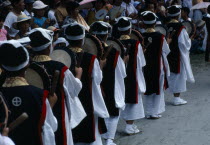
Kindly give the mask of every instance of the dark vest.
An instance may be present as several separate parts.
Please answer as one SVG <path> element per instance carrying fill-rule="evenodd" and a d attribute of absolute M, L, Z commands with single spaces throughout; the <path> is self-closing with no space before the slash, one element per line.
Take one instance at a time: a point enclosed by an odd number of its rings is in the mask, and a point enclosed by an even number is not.
<path fill-rule="evenodd" d="M 170 23 L 167 25 L 168 29 L 173 28 L 174 31 L 175 29 L 175 32 L 173 36 L 172 37 L 172 41 L 169 46 L 171 51 L 168 56 L 168 60 L 170 68 L 170 71 L 177 74 L 180 73 L 180 52 L 178 44 L 179 42 L 178 43 L 178 38 L 181 32 L 184 27 L 181 23 Z"/>
<path fill-rule="evenodd" d="M 46 111 L 45 105 L 45 101 L 48 95 L 48 92 L 35 87 L 30 85 L 26 86 L 8 87 L 1 87 L 0 90 L 3 94 L 8 105 L 8 109 L 12 112 L 9 116 L 8 124 L 9 124 L 19 117 L 24 112 L 28 114 L 29 118 L 27 119 L 14 130 L 9 133 L 9 137 L 14 141 L 16 145 L 42 145 L 41 137 L 42 127 L 44 123 L 46 115 L 44 112 Z"/>
<path fill-rule="evenodd" d="M 119 110 L 115 105 L 115 69 L 118 61 L 119 53 L 116 49 L 112 49 L 112 50 L 108 56 L 107 59 L 106 65 L 103 69 L 103 73 L 102 88 L 103 92 L 104 100 L 106 104 L 106 106 L 110 115 L 113 116 L 118 116 L 119 114 Z"/>
<path fill-rule="evenodd" d="M 146 83 L 146 90 L 145 95 L 150 95 L 154 93 L 156 93 L 158 96 L 160 93 L 160 84 L 159 86 L 160 80 L 161 67 L 162 49 L 164 37 L 163 35 L 157 32 L 152 32 L 154 33 L 145 33 L 143 34 L 144 38 L 144 42 L 147 47 L 148 42 L 148 38 L 150 37 L 152 38 L 152 42 L 147 48 L 144 54 L 146 62 L 146 66 L 144 68 L 144 76 Z"/>
<path fill-rule="evenodd" d="M 55 61 L 51 60 L 49 61 L 39 62 L 39 64 L 44 65 L 45 69 L 46 69 L 48 74 L 53 77 L 54 75 L 55 70 L 56 70 L 60 71 L 59 82 L 56 88 L 56 92 L 55 92 L 58 98 L 58 99 L 54 107 L 53 108 L 53 112 L 56 118 L 57 118 L 58 124 L 58 128 L 56 132 L 55 133 L 56 144 L 65 145 L 66 145 L 67 137 L 66 139 L 65 115 L 65 97 L 66 97 L 63 89 L 63 85 L 64 73 L 68 68 L 62 63 Z"/>
<path fill-rule="evenodd" d="M 82 89 L 79 94 L 79 98 L 84 108 L 87 115 L 77 127 L 72 130 L 73 134 L 73 138 L 75 143 L 80 142 L 90 143 L 95 141 L 95 124 L 93 110 L 94 112 L 92 97 L 92 73 L 95 59 L 97 59 L 96 56 L 88 53 L 84 53 L 82 63 L 81 61 L 81 66 L 83 70 L 83 72 L 81 80 L 83 85 Z"/>
<path fill-rule="evenodd" d="M 128 53 L 129 55 L 129 62 L 128 62 L 126 70 L 127 76 L 125 79 L 125 102 L 128 103 L 134 104 L 138 103 L 138 85 L 136 72 L 137 70 L 137 62 L 138 46 L 140 43 L 141 42 L 131 39 L 127 39 L 129 40 L 121 40 L 121 41 L 125 46 L 125 47 L 129 45 L 127 44 L 131 44 L 131 47 Z"/>

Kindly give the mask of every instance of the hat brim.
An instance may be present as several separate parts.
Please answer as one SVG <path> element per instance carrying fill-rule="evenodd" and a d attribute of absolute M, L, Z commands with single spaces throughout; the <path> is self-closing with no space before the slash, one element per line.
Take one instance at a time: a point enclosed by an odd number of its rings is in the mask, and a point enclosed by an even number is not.
<path fill-rule="evenodd" d="M 14 23 L 13 24 L 13 28 L 17 30 L 19 30 L 18 26 L 17 28 L 18 23 L 25 22 L 26 21 L 30 21 L 31 19 L 32 18 L 29 18 L 25 19 L 18 21 Z"/>
<path fill-rule="evenodd" d="M 44 9 L 48 8 L 48 5 L 44 5 L 41 7 L 33 7 L 33 9 L 38 10 Z"/>

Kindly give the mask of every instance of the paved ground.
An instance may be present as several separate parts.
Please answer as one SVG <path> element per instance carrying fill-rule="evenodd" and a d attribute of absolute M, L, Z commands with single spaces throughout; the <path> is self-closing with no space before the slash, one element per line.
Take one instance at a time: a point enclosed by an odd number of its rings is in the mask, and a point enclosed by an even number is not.
<path fill-rule="evenodd" d="M 188 84 L 188 92 L 182 94 L 182 97 L 188 101 L 187 105 L 177 107 L 169 104 L 172 98 L 172 95 L 166 92 L 165 98 L 167 106 L 166 107 L 166 111 L 161 119 L 157 120 L 149 120 L 143 119 L 136 122 L 136 123 L 143 131 L 143 133 L 132 136 L 126 136 L 123 132 L 125 125 L 121 119 L 119 126 L 115 142 L 119 145 L 210 145 L 210 63 L 205 63 L 203 54 L 200 55 L 195 55 L 191 56 L 191 60 L 194 74 L 196 80 L 196 84 Z"/>

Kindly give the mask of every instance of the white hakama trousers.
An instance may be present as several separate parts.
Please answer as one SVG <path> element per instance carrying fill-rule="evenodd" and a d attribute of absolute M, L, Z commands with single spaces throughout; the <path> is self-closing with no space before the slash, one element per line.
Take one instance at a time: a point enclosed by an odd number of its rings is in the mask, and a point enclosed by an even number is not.
<path fill-rule="evenodd" d="M 187 77 L 186 72 L 184 66 L 184 65 L 181 61 L 180 72 L 181 73 L 177 74 L 171 72 L 169 78 L 168 76 L 169 91 L 172 93 L 177 93 L 186 92 L 186 85 Z"/>
<path fill-rule="evenodd" d="M 101 135 L 98 128 L 98 117 L 99 116 L 95 115 L 95 138 L 96 140 L 94 142 L 90 143 L 76 143 L 73 145 L 103 145 L 102 142 Z"/>
<path fill-rule="evenodd" d="M 146 115 L 157 115 L 162 113 L 165 112 L 165 107 L 164 92 L 164 75 L 163 73 L 160 77 L 160 95 L 156 95 L 155 93 L 151 95 L 145 95 L 145 109 Z"/>
<path fill-rule="evenodd" d="M 105 123 L 107 128 L 107 132 L 101 136 L 105 139 L 114 139 L 115 137 L 116 132 L 117 130 L 117 126 L 119 121 L 120 115 L 118 116 L 110 116 L 110 118 L 105 118 Z M 119 111 L 119 115 L 120 113 L 122 111 Z"/>
<path fill-rule="evenodd" d="M 140 119 L 145 117 L 144 109 L 143 105 L 142 96 L 140 92 L 138 95 L 138 103 L 136 104 L 131 104 L 127 103 L 125 109 L 122 111 L 121 116 L 124 120 L 135 120 Z"/>

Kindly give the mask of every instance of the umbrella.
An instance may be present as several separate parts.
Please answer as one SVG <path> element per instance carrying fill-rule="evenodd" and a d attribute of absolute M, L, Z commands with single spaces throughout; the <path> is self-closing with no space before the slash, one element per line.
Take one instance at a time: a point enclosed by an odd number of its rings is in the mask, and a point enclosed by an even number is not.
<path fill-rule="evenodd" d="M 201 9 L 206 8 L 210 5 L 210 2 L 201 2 L 197 4 L 192 7 L 191 10 L 197 9 Z"/>
<path fill-rule="evenodd" d="M 84 0 L 82 1 L 78 4 L 83 5 L 97 0 Z"/>

